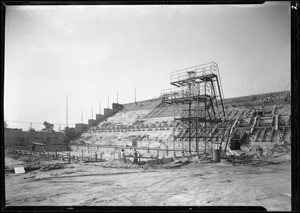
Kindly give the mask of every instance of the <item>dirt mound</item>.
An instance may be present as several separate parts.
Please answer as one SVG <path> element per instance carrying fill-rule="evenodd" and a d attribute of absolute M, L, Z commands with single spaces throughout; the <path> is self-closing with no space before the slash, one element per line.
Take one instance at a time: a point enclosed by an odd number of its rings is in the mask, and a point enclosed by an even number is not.
<path fill-rule="evenodd" d="M 5 166 L 5 173 L 14 173 L 14 168 L 8 167 L 10 166 Z"/>
<path fill-rule="evenodd" d="M 58 163 L 53 163 L 55 164 L 50 164 L 42 165 L 41 167 L 41 171 L 45 171 L 54 170 L 61 169 L 65 168 L 64 164 Z"/>
<path fill-rule="evenodd" d="M 10 157 L 16 160 L 22 161 L 28 163 L 40 163 L 46 161 L 52 161 L 52 158 L 44 155 L 30 155 L 26 154 L 18 153 L 14 151 L 9 151 L 6 156 L 9 157 Z"/>
<path fill-rule="evenodd" d="M 45 172 L 45 171 L 61 169 L 65 168 L 64 164 L 59 163 L 56 163 L 52 164 L 26 164 L 24 167 L 24 168 L 26 172 L 30 172 L 35 170 L 39 170 Z M 5 167 L 5 172 L 8 173 L 14 173 L 14 168 L 13 168 L 6 166 Z"/>
<path fill-rule="evenodd" d="M 138 165 L 134 164 L 131 162 L 130 161 L 125 163 L 124 161 L 120 160 L 109 160 L 103 163 L 102 164 L 103 167 L 108 168 L 117 168 L 134 169 L 142 169 L 140 168 L 146 169 L 150 167 L 149 165 Z"/>
<path fill-rule="evenodd" d="M 24 168 L 26 172 L 28 172 L 40 169 L 41 167 L 41 165 L 37 164 L 28 164 L 30 165 L 26 165 Z"/>
<path fill-rule="evenodd" d="M 7 158 L 11 158 L 18 161 L 24 162 L 26 164 L 23 164 L 25 171 L 28 172 L 36 170 L 46 171 L 64 168 L 64 164 L 60 163 L 53 163 L 53 159 L 50 157 L 46 156 L 34 155 L 30 155 L 18 153 L 12 150 L 10 150 L 6 152 Z M 9 165 L 11 166 L 6 165 L 5 168 L 5 172 L 10 173 L 14 173 L 14 165 Z"/>

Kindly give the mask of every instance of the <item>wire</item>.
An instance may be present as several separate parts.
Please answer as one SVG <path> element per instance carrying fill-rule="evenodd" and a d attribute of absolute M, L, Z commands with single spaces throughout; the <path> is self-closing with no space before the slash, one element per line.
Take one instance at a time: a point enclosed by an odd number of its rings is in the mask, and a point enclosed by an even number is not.
<path fill-rule="evenodd" d="M 25 123 L 40 124 L 44 124 L 40 122 L 25 121 L 18 121 L 10 120 L 6 120 L 6 122 L 12 122 L 21 123 Z M 66 125 L 63 123 L 52 123 L 50 124 L 61 125 Z M 70 125 L 76 125 L 74 124 L 67 124 Z"/>

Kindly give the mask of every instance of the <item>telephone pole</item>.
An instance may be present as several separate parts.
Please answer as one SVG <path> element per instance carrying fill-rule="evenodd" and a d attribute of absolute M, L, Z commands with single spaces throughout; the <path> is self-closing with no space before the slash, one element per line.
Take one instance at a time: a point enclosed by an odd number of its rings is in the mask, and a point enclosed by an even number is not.
<path fill-rule="evenodd" d="M 136 103 L 136 86 L 134 89 L 135 93 L 134 92 L 135 101 L 135 105 Z"/>
<path fill-rule="evenodd" d="M 101 114 L 101 101 L 99 101 L 99 114 Z"/>
<path fill-rule="evenodd" d="M 68 128 L 68 95 L 66 95 L 66 125 Z"/>

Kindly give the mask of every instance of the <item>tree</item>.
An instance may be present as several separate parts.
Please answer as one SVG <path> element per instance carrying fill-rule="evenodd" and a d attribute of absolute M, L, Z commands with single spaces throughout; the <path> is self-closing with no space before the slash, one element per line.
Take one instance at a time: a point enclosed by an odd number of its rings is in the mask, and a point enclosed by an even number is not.
<path fill-rule="evenodd" d="M 8 126 L 7 121 L 4 121 L 4 127 L 5 129 L 9 127 Z"/>
<path fill-rule="evenodd" d="M 52 124 L 46 121 L 45 120 L 43 124 L 45 127 L 46 128 L 42 129 L 42 131 L 49 132 L 54 132 L 53 127 L 54 129 L 54 124 Z"/>
<path fill-rule="evenodd" d="M 63 140 L 67 143 L 68 143 L 73 140 L 81 134 L 74 129 L 76 128 L 70 127 L 72 128 L 67 127 L 66 126 L 64 130 L 63 130 L 65 134 L 65 140 Z"/>

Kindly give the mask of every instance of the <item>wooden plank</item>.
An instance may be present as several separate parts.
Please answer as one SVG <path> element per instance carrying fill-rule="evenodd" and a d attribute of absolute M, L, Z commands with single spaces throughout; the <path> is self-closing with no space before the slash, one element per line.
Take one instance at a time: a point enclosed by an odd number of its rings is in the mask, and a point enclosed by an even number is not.
<path fill-rule="evenodd" d="M 42 143 L 32 142 L 32 144 L 37 145 L 44 146 L 46 145 Z"/>

